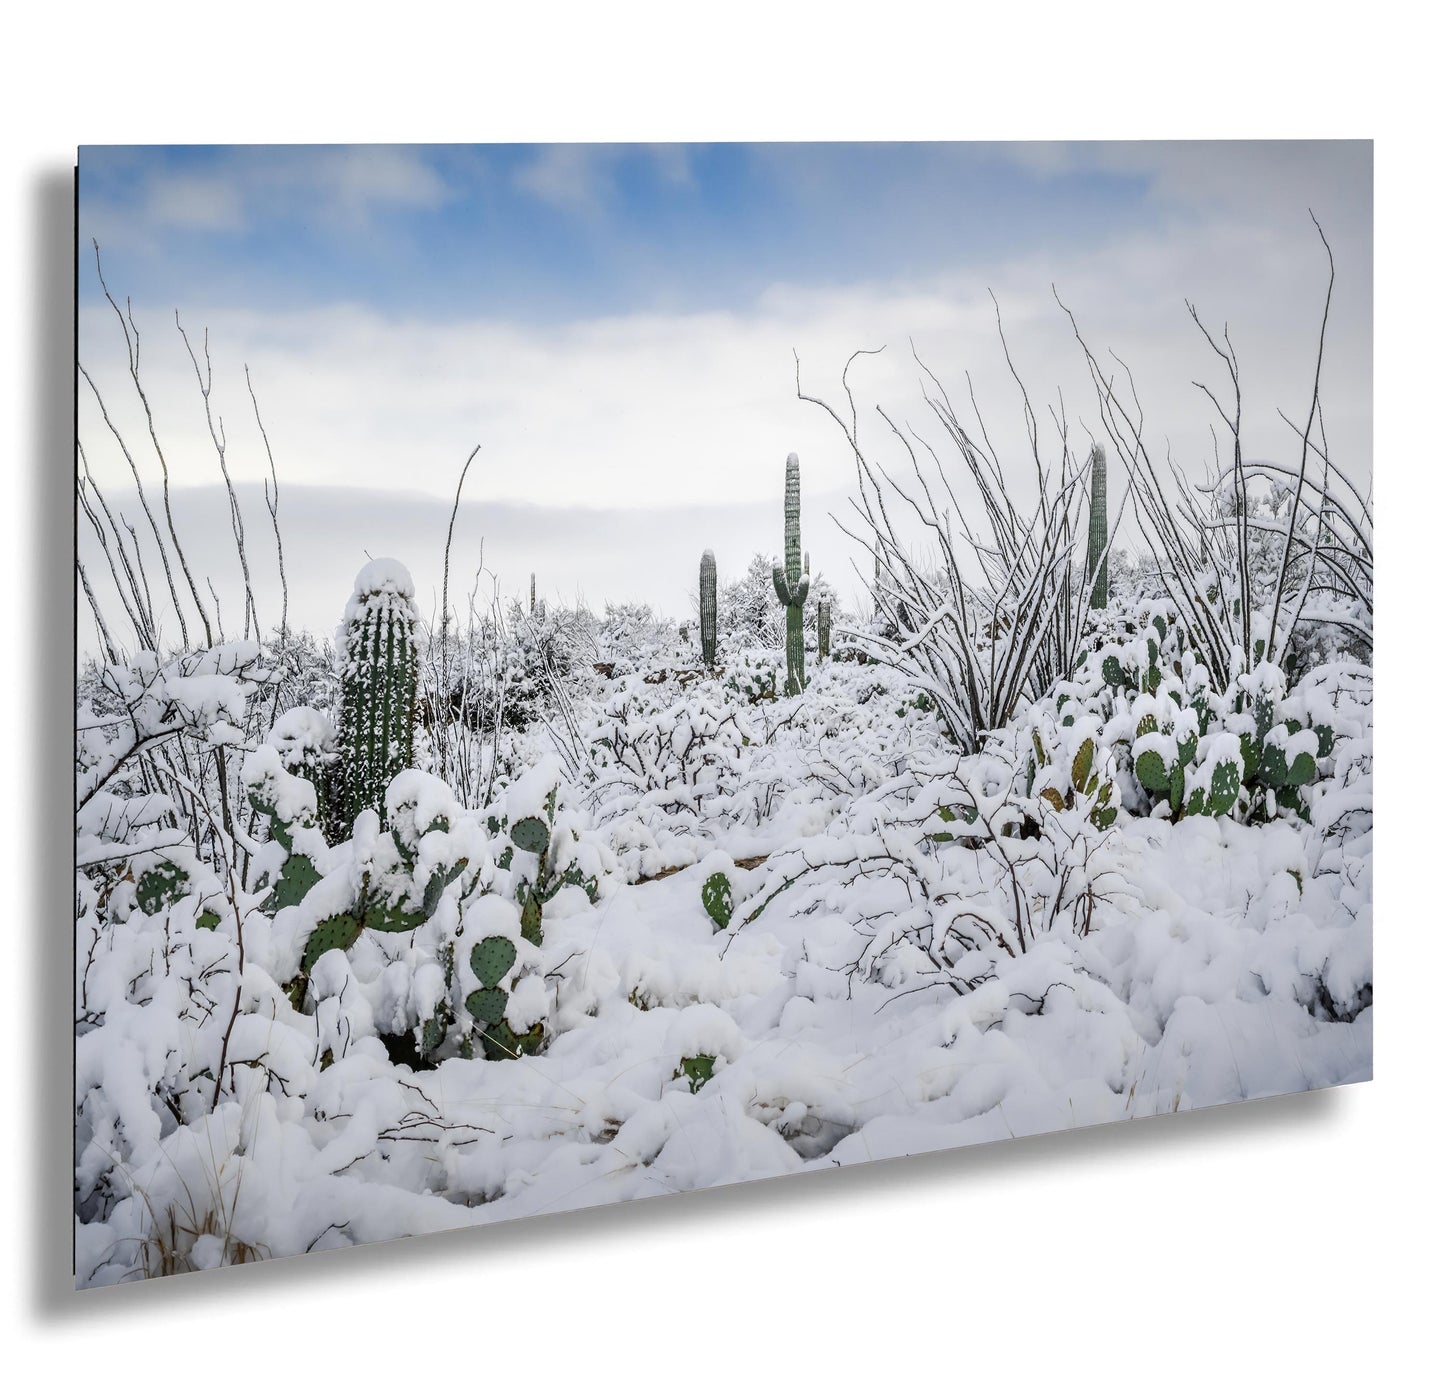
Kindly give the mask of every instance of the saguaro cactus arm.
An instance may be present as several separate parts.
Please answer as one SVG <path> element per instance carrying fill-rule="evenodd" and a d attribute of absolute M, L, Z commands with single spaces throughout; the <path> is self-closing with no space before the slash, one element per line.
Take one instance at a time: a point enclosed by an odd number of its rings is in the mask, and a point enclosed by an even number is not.
<path fill-rule="evenodd" d="M 773 573 L 775 590 L 786 611 L 787 693 L 800 694 L 806 682 L 804 668 L 803 608 L 810 586 L 810 559 L 800 551 L 800 474 L 797 453 L 790 453 L 786 461 L 784 514 L 785 532 L 785 555 L 782 563 L 775 559 Z"/>

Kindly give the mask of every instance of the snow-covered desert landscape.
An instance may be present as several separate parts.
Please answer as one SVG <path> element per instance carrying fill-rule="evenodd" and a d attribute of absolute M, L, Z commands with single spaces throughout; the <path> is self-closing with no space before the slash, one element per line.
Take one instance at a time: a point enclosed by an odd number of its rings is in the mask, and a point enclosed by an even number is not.
<path fill-rule="evenodd" d="M 505 546 L 546 557 L 533 571 L 488 556 L 487 446 L 427 477 L 429 549 L 381 522 L 356 542 L 290 524 L 289 435 L 267 409 L 265 336 L 228 378 L 211 357 L 226 328 L 139 321 L 96 246 L 82 248 L 81 427 L 77 474 L 75 1274 L 78 1286 L 98 1286 L 1360 1081 L 1372 1076 L 1373 509 L 1369 466 L 1337 459 L 1321 386 L 1337 270 L 1328 230 L 1303 217 L 1311 303 L 1289 402 L 1257 402 L 1222 307 L 1173 304 L 1203 382 L 1185 386 L 1199 453 L 1187 461 L 1118 361 L 1056 292 L 1046 335 L 1068 354 L 1084 391 L 1066 406 L 1017 367 L 1045 333 L 1005 297 L 970 301 L 984 387 L 908 346 L 766 366 L 806 448 L 740 415 L 758 513 L 678 500 L 657 555 L 686 555 L 662 591 L 605 581 L 583 594 L 588 548 L 649 558 L 646 533 L 576 545 L 575 581 L 543 515 Z M 182 415 L 219 509 L 201 526 L 171 437 Z M 172 399 L 150 345 L 174 339 L 191 383 Z M 237 467 L 243 427 L 257 471 Z"/>

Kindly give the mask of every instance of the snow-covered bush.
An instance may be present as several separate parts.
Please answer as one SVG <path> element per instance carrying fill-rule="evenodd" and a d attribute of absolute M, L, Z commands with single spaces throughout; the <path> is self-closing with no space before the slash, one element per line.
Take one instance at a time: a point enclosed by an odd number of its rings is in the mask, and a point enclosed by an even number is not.
<path fill-rule="evenodd" d="M 1095 638 L 1095 649 L 1085 654 L 1074 677 L 1057 685 L 1050 699 L 1063 725 L 1084 721 L 1101 727 L 1101 741 L 1115 750 L 1127 805 L 1137 814 L 1162 813 L 1174 819 L 1193 814 L 1226 815 L 1244 822 L 1271 820 L 1286 810 L 1308 821 L 1311 786 L 1328 768 L 1341 717 L 1327 696 L 1329 665 L 1292 688 L 1283 669 L 1260 661 L 1246 669 L 1242 653 L 1235 652 L 1230 683 L 1221 693 L 1214 686 L 1212 673 L 1191 646 L 1189 636 L 1167 602 L 1151 601 L 1137 606 L 1130 615 L 1114 609 L 1115 639 Z"/>
<path fill-rule="evenodd" d="M 417 1064 L 479 1049 L 490 1057 L 535 1053 L 543 1046 L 548 998 L 541 978 L 544 911 L 564 889 L 579 889 L 587 900 L 595 899 L 607 862 L 577 815 L 559 807 L 557 765 L 543 765 L 508 789 L 501 803 L 487 811 L 465 812 L 442 781 L 417 771 L 401 772 L 387 787 L 384 831 L 376 812 L 361 812 L 348 842 L 332 849 L 316 841 L 311 785 L 284 772 L 274 751 L 263 748 L 247 764 L 253 803 L 270 820 L 279 851 L 259 873 L 274 889 L 264 908 L 273 914 L 269 967 L 298 1009 L 326 998 L 326 985 L 343 983 L 341 952 L 370 1007 L 371 1021 L 392 1060 Z M 514 942 L 508 957 L 498 939 Z"/>

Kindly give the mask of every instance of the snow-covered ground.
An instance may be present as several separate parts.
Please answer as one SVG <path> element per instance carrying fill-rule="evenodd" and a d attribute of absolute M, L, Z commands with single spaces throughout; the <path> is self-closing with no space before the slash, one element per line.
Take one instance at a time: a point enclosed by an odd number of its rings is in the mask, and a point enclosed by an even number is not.
<path fill-rule="evenodd" d="M 902 676 L 840 659 L 815 666 L 803 696 L 751 702 L 752 655 L 711 677 L 680 665 L 597 677 L 575 716 L 591 765 L 580 775 L 535 731 L 519 740 L 514 778 L 487 809 L 464 810 L 438 781 L 408 772 L 392 784 L 389 834 L 364 813 L 351 840 L 329 848 L 308 820 L 307 791 L 263 746 L 246 775 L 314 858 L 320 881 L 289 907 L 266 903 L 287 851 L 262 840 L 244 892 L 191 861 L 181 891 L 145 884 L 145 864 L 109 890 L 82 880 L 77 927 L 77 1280 L 83 1285 L 352 1244 L 1350 1082 L 1372 1075 L 1369 671 L 1333 678 L 1334 749 L 1309 789 L 1314 821 L 1125 813 L 1101 830 L 1083 810 L 1042 810 L 1039 832 L 977 839 L 969 832 L 1020 808 L 1002 747 L 961 760 Z M 314 956 L 304 994 L 295 988 L 316 927 L 367 887 L 395 889 L 397 907 L 463 858 L 468 863 L 406 928 L 367 926 L 350 946 Z M 483 943 L 504 953 L 510 1032 L 545 1025 L 544 1051 L 496 1061 L 472 1055 L 477 1027 L 475 957 Z M 418 1045 L 439 1005 L 426 1063 L 398 1062 L 397 1035 Z M 551 879 L 537 944 L 526 935 L 528 898 Z M 548 827 L 542 846 L 518 833 L 530 819 Z"/>

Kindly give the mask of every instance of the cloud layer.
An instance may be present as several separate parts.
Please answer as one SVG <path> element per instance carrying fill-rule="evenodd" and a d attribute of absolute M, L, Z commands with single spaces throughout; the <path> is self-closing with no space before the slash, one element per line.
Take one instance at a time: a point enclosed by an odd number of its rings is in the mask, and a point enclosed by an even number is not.
<path fill-rule="evenodd" d="M 1152 444 L 1199 476 L 1212 459 L 1211 409 L 1193 380 L 1221 384 L 1219 363 L 1186 313 L 1186 297 L 1216 333 L 1226 324 L 1244 370 L 1246 444 L 1255 455 L 1288 460 L 1298 445 L 1275 411 L 1306 412 L 1328 263 L 1307 209 L 1313 205 L 1333 245 L 1338 270 L 1323 381 L 1331 452 L 1360 480 L 1370 477 L 1372 318 L 1368 147 L 1016 147 L 1016 159 L 1043 180 L 1108 168 L 1146 178 L 1154 192 L 1151 217 L 1098 243 L 1060 228 L 1041 243 L 1036 229 L 1020 230 L 1020 254 L 956 262 L 915 277 L 892 276 L 886 257 L 868 280 L 780 282 L 732 304 L 531 321 L 460 314 L 400 314 L 357 299 L 276 310 L 213 302 L 180 308 L 194 344 L 209 324 L 214 411 L 225 426 L 228 466 L 237 480 L 258 483 L 269 469 L 243 373 L 248 365 L 284 488 L 429 496 L 442 521 L 467 453 L 481 444 L 465 495 L 498 561 L 546 556 L 550 594 L 640 599 L 682 611 L 701 547 L 717 547 L 724 572 L 740 571 L 750 551 L 774 552 L 783 457 L 795 449 L 803 460 L 805 499 L 842 499 L 854 479 L 847 443 L 824 413 L 794 396 L 795 350 L 806 391 L 842 404 L 837 377 L 852 351 L 887 344 L 887 354 L 858 361 L 851 377 L 870 443 L 884 459 L 897 459 L 873 407 L 927 431 L 914 347 L 962 407 L 970 379 L 1000 453 L 1023 464 L 1022 406 L 998 340 L 993 292 L 1015 364 L 1045 425 L 1059 404 L 1076 448 L 1099 430 L 1097 407 L 1055 287 L 1097 352 L 1115 351 L 1133 372 Z M 194 373 L 168 308 L 149 299 L 136 305 L 145 380 L 176 487 L 212 486 L 219 476 Z M 93 301 L 81 305 L 81 353 L 146 476 L 157 475 L 114 313 Z M 309 565 L 334 568 L 344 593 L 357 553 L 358 515 L 339 508 L 297 524 Z M 562 148 L 545 180 L 550 196 L 606 209 L 608 162 L 600 155 L 579 164 Z M 130 475 L 82 382 L 81 434 L 97 478 L 120 490 Z M 851 575 L 849 544 L 818 512 L 808 534 L 816 562 L 840 580 Z M 382 510 L 367 514 L 368 550 L 404 555 L 422 540 Z M 445 198 L 398 168 L 368 172 L 365 197 Z M 722 534 L 754 519 L 755 545 L 736 534 L 737 565 L 724 560 Z M 210 217 L 199 193 L 189 217 Z"/>

